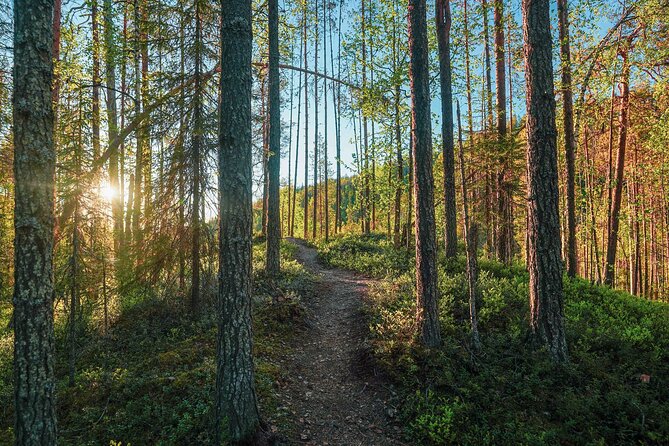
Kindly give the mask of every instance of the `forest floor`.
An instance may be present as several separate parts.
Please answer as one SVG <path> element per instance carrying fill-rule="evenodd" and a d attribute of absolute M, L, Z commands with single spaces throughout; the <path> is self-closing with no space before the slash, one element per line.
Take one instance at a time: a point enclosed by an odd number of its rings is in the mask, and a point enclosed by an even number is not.
<path fill-rule="evenodd" d="M 402 430 L 393 417 L 396 412 L 393 401 L 397 396 L 390 386 L 366 360 L 366 340 L 369 332 L 362 311 L 370 280 L 358 274 L 340 269 L 324 267 L 319 261 L 316 249 L 309 246 L 303 241 L 291 239 L 297 246 L 296 258 L 308 270 L 319 277 L 313 298 L 306 303 L 308 313 L 307 330 L 294 342 L 299 343 L 283 361 L 289 379 L 279 391 L 279 398 L 284 404 L 283 410 L 293 414 L 297 432 L 291 441 L 299 444 L 318 445 L 401 445 Z"/>

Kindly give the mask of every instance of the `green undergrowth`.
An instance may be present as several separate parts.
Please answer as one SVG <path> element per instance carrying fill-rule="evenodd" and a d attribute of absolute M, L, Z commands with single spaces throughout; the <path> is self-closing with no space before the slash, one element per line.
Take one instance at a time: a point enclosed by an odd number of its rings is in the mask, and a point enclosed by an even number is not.
<path fill-rule="evenodd" d="M 404 402 L 400 411 L 407 436 L 414 444 L 504 445 L 669 444 L 669 305 L 646 300 L 577 279 L 565 279 L 565 313 L 571 363 L 559 367 L 550 361 L 546 352 L 535 348 L 528 329 L 528 275 L 519 264 L 509 267 L 487 260 L 480 260 L 481 271 L 478 285 L 482 295 L 479 312 L 482 350 L 474 355 L 469 344 L 467 293 L 464 256 L 451 260 L 439 259 L 439 310 L 444 347 L 428 352 L 415 343 L 415 313 L 413 256 L 403 250 L 397 251 L 381 236 L 366 237 L 346 235 L 319 246 L 321 258 L 330 264 L 355 270 L 383 279 L 373 285 L 367 312 L 377 366 L 401 389 Z"/>
<path fill-rule="evenodd" d="M 204 303 L 200 318 L 191 318 L 182 300 L 148 298 L 142 299 L 133 298 L 131 305 L 127 305 L 107 335 L 89 333 L 79 347 L 75 387 L 67 387 L 67 347 L 62 327 L 57 326 L 57 400 L 59 445 L 202 445 L 213 444 L 211 433 L 215 377 L 216 337 L 215 305 L 211 298 Z M 305 314 L 302 300 L 313 292 L 313 277 L 293 257 L 294 245 L 282 244 L 282 275 L 271 285 L 262 271 L 264 264 L 264 245 L 257 241 L 254 245 L 254 295 L 253 318 L 256 385 L 262 416 L 277 421 L 279 431 L 290 430 L 290 420 L 277 417 L 276 383 L 283 379 L 278 360 L 290 347 L 292 337 L 298 334 Z M 0 340 L 0 444 L 11 444 L 12 436 L 11 331 L 5 329 Z M 5 319 L 9 310 L 1 307 L 0 314 Z"/>

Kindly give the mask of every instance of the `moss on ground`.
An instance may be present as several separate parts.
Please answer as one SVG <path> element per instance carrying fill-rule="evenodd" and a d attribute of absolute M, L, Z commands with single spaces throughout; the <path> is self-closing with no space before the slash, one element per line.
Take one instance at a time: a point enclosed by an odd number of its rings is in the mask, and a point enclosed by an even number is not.
<path fill-rule="evenodd" d="M 415 444 L 505 445 L 586 444 L 669 444 L 669 304 L 650 301 L 576 279 L 565 279 L 565 316 L 571 360 L 567 366 L 554 366 L 545 351 L 535 348 L 528 327 L 528 275 L 521 265 L 505 266 L 493 261 L 482 261 L 479 282 L 482 298 L 479 312 L 482 352 L 475 356 L 469 347 L 467 292 L 464 256 L 451 260 L 439 259 L 440 320 L 444 341 L 443 348 L 427 352 L 416 344 L 414 336 L 414 276 L 412 255 L 404 250 L 397 251 L 381 236 L 366 237 L 346 235 L 319 246 L 321 258 L 330 264 L 363 272 L 381 279 L 373 289 L 366 309 L 373 341 L 374 358 L 378 365 L 401 390 L 403 403 L 400 412 L 407 436 Z M 650 382 L 644 382 L 641 375 L 650 375 Z"/>
<path fill-rule="evenodd" d="M 57 392 L 59 445 L 203 445 L 212 444 L 211 430 L 215 375 L 216 329 L 212 298 L 205 302 L 201 317 L 195 320 L 189 317 L 183 300 L 148 297 L 139 300 L 133 296 L 132 305 L 126 305 L 106 336 L 93 331 L 87 332 L 78 349 L 76 386 L 67 387 L 67 348 L 62 326 L 57 324 L 57 365 L 58 387 Z M 287 244 L 282 245 L 283 267 L 281 277 L 271 286 L 262 272 L 264 261 L 263 244 L 258 242 L 254 244 L 254 305 L 253 316 L 256 383 L 262 415 L 278 421 L 278 431 L 290 430 L 291 419 L 277 415 L 276 386 L 283 376 L 277 361 L 291 345 L 290 341 L 299 331 L 303 321 L 304 312 L 301 301 L 313 291 L 313 278 L 292 258 L 293 248 Z M 12 334 L 7 325 L 11 312 L 10 304 L 3 304 L 0 313 L 0 411 L 0 445 L 13 443 Z M 281 295 L 278 303 L 273 303 L 272 295 Z"/>

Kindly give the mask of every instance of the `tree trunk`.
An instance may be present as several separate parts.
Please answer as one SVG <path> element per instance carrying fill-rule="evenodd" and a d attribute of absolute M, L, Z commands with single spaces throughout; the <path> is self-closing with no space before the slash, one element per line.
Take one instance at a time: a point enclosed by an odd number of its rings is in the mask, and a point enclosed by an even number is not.
<path fill-rule="evenodd" d="M 136 146 L 135 161 L 134 184 L 134 196 L 132 216 L 132 235 L 134 244 L 138 246 L 142 239 L 141 222 L 140 224 L 142 200 L 142 179 L 144 168 L 144 141 L 142 131 L 138 129 L 136 133 Z M 135 65 L 135 80 L 134 91 L 135 95 L 134 114 L 137 118 L 141 113 L 142 100 L 141 71 L 141 55 L 142 51 L 140 23 L 140 9 L 139 0 L 134 0 L 134 11 Z"/>
<path fill-rule="evenodd" d="M 308 144 L 309 122 L 309 116 L 308 112 L 309 108 L 308 83 L 308 79 L 307 70 L 308 66 L 307 41 L 307 21 L 308 17 L 307 10 L 307 4 L 305 1 L 303 15 L 303 39 L 304 61 L 305 72 L 304 73 L 304 89 L 305 111 L 305 123 L 304 146 L 305 163 L 304 172 L 304 177 L 303 218 L 303 238 L 307 240 L 308 234 L 308 225 L 309 219 L 308 206 L 309 202 L 308 185 L 309 168 L 308 159 L 309 148 Z"/>
<path fill-rule="evenodd" d="M 15 236 L 14 247 L 14 366 L 15 444 L 23 446 L 56 445 L 56 432 L 53 308 L 54 282 L 53 270 L 55 173 L 54 118 L 52 90 L 54 45 L 54 0 L 16 0 L 14 4 L 13 94 L 14 166 L 15 192 L 14 223 Z"/>
<path fill-rule="evenodd" d="M 191 228 L 191 284 L 190 309 L 192 315 L 197 316 L 200 308 L 200 234 L 201 224 L 200 220 L 201 184 L 201 152 L 203 144 L 202 99 L 201 73 L 202 57 L 202 24 L 200 0 L 195 0 L 195 31 L 194 54 L 195 58 L 193 104 L 193 125 L 191 155 L 191 166 L 193 174 L 192 193 Z"/>
<path fill-rule="evenodd" d="M 279 213 L 280 203 L 280 155 L 281 133 L 280 105 L 279 48 L 279 23 L 278 0 L 268 0 L 269 16 L 269 89 L 268 99 L 269 131 L 269 148 L 268 171 L 269 177 L 268 192 L 268 209 L 267 218 L 268 222 L 266 246 L 266 273 L 271 277 L 276 276 L 280 270 L 280 217 Z"/>
<path fill-rule="evenodd" d="M 329 239 L 329 200 L 328 161 L 328 116 L 327 83 L 327 78 L 326 76 L 323 81 L 324 89 L 323 93 L 324 111 L 324 131 L 323 162 L 324 184 L 324 192 L 323 196 L 324 200 L 323 211 L 324 209 L 324 233 L 326 243 Z M 326 5 L 326 0 L 323 0 L 323 75 L 327 76 L 327 25 L 330 20 Z"/>
<path fill-rule="evenodd" d="M 494 33 L 496 77 L 496 102 L 497 120 L 496 124 L 498 148 L 500 152 L 498 160 L 496 184 L 497 194 L 497 217 L 499 229 L 497 240 L 497 258 L 506 264 L 510 263 L 512 258 L 513 236 L 513 219 L 511 211 L 511 193 L 508 175 L 508 164 L 510 156 L 507 152 L 506 137 L 507 132 L 506 109 L 506 101 L 505 58 L 504 47 L 505 43 L 503 22 L 504 18 L 503 0 L 494 0 Z"/>
<path fill-rule="evenodd" d="M 530 275 L 530 324 L 533 332 L 548 349 L 553 360 L 557 362 L 564 362 L 568 359 L 564 328 L 560 224 L 559 226 L 557 160 L 555 110 L 549 6 L 548 0 L 522 0 L 527 94 L 526 104 L 528 145 L 527 151 L 528 195 L 528 268 Z"/>
<path fill-rule="evenodd" d="M 363 226 L 363 230 L 364 234 L 369 234 L 371 230 L 370 220 L 371 206 L 371 197 L 369 171 L 369 155 L 368 132 L 368 120 L 365 111 L 361 110 L 363 117 L 362 130 L 364 153 L 364 168 L 363 179 L 364 183 Z M 367 73 L 366 69 L 367 61 L 366 36 L 366 0 L 361 0 L 361 17 L 362 69 L 362 102 L 365 103 L 365 98 L 367 94 Z"/>
<path fill-rule="evenodd" d="M 610 228 L 607 246 L 605 278 L 604 283 L 610 286 L 614 286 L 615 266 L 619 225 L 619 218 L 622 196 L 622 190 L 624 175 L 624 166 L 627 141 L 627 134 L 629 122 L 629 85 L 630 67 L 628 59 L 628 49 L 625 49 L 621 54 L 623 58 L 623 63 L 620 86 L 621 90 L 620 119 L 620 124 L 614 186 L 609 223 Z"/>
<path fill-rule="evenodd" d="M 457 107 L 458 133 L 461 186 L 463 208 L 464 230 L 467 260 L 466 267 L 468 283 L 471 334 L 472 338 L 472 345 L 475 351 L 480 349 L 480 339 L 478 329 L 478 323 L 476 305 L 478 298 L 478 291 L 477 287 L 478 275 L 477 251 L 478 237 L 478 229 L 476 224 L 470 224 L 469 217 L 468 203 L 464 156 L 459 101 Z"/>
<path fill-rule="evenodd" d="M 118 123 L 116 97 L 116 49 L 114 39 L 114 27 L 112 5 L 111 0 L 104 0 L 104 37 L 106 57 L 105 62 L 106 98 L 108 133 L 108 139 L 111 143 L 116 137 L 118 132 Z M 121 241 L 123 230 L 123 206 L 119 189 L 119 161 L 118 152 L 116 150 L 109 158 L 109 181 L 110 187 L 113 193 L 111 200 L 113 227 L 113 234 L 114 252 L 118 255 L 121 245 Z"/>
<path fill-rule="evenodd" d="M 457 255 L 457 232 L 455 186 L 454 156 L 453 119 L 452 77 L 450 47 L 451 16 L 450 5 L 450 0 L 436 0 L 436 24 L 439 53 L 441 97 L 442 123 L 441 127 L 444 180 L 445 242 L 445 256 L 451 258 Z"/>
<path fill-rule="evenodd" d="M 258 434 L 260 422 L 255 389 L 252 350 L 251 307 L 252 291 L 251 283 L 252 227 L 253 223 L 252 202 L 252 124 L 251 101 L 252 75 L 251 71 L 252 49 L 251 0 L 227 0 L 221 2 L 221 64 L 219 146 L 219 206 L 220 218 L 217 365 L 215 423 L 216 445 L 221 444 L 224 422 L 228 431 L 226 437 L 235 442 L 249 441 Z"/>
<path fill-rule="evenodd" d="M 314 144 L 313 175 L 313 203 L 312 226 L 312 239 L 316 241 L 317 235 L 318 209 L 319 170 L 318 172 L 319 156 L 319 119 L 318 108 L 319 110 L 318 76 L 314 76 Z M 314 71 L 318 71 L 319 28 L 318 0 L 316 1 L 315 8 L 315 23 L 313 23 L 315 32 L 314 48 L 315 52 L 314 59 Z"/>
<path fill-rule="evenodd" d="M 409 70 L 411 87 L 413 127 L 412 131 L 415 181 L 416 262 L 417 324 L 421 343 L 428 347 L 435 347 L 441 344 L 441 340 L 437 306 L 438 302 L 436 255 L 437 250 L 435 229 L 432 156 L 428 45 L 425 0 L 409 0 L 408 20 L 409 24 L 409 45 L 410 61 Z"/>
<path fill-rule="evenodd" d="M 489 31 L 488 6 L 487 0 L 481 0 L 483 15 L 482 19 L 483 23 L 484 51 L 484 68 L 485 72 L 484 77 L 484 96 L 483 101 L 486 112 L 481 118 L 485 120 L 484 129 L 488 130 L 492 129 L 493 123 L 492 100 L 492 89 L 490 51 L 490 35 Z"/>
<path fill-rule="evenodd" d="M 572 84 L 570 46 L 568 9 L 567 0 L 558 0 L 558 24 L 560 45 L 561 67 L 561 85 L 563 104 L 563 123 L 565 160 L 566 166 L 567 234 L 567 241 L 566 258 L 567 274 L 571 277 L 576 276 L 578 265 L 576 239 L 575 188 L 575 150 L 576 144 L 574 130 Z"/>

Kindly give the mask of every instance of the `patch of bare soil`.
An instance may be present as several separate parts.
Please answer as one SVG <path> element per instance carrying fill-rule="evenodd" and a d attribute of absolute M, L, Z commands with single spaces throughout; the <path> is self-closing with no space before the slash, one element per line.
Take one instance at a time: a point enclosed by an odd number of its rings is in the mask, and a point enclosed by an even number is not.
<path fill-rule="evenodd" d="M 320 277 L 314 297 L 306 303 L 310 316 L 308 327 L 300 337 L 292 352 L 283 359 L 282 364 L 286 368 L 284 375 L 290 377 L 279 390 L 282 410 L 292 415 L 298 430 L 289 440 L 291 444 L 320 445 L 402 445 L 400 428 L 395 422 L 396 410 L 392 402 L 393 393 L 381 377 L 375 375 L 374 370 L 367 358 L 365 343 L 368 330 L 361 312 L 361 307 L 366 296 L 370 280 L 352 272 L 324 267 L 319 263 L 316 250 L 300 240 L 290 240 L 298 246 L 297 259 L 308 269 Z"/>

